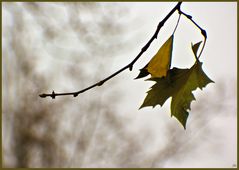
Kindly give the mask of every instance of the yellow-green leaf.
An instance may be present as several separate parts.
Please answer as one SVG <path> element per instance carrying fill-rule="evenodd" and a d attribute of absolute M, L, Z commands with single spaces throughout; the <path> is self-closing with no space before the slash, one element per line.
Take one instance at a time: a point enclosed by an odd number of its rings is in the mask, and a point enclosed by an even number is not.
<path fill-rule="evenodd" d="M 147 67 L 146 68 L 148 72 L 153 76 L 151 77 L 162 77 L 167 75 L 167 71 L 170 69 L 171 61 L 172 52 L 173 46 L 173 34 L 161 47 L 154 57 L 151 59 Z"/>
<path fill-rule="evenodd" d="M 167 73 L 168 70 L 170 69 L 172 52 L 173 48 L 173 34 L 161 47 L 159 50 L 149 62 L 148 64 L 141 69 L 139 75 L 134 79 L 142 78 L 150 74 L 151 74 L 152 77 L 158 77 L 158 78 L 162 77 L 166 77 Z"/>
<path fill-rule="evenodd" d="M 193 91 L 198 88 L 202 89 L 204 87 L 209 83 L 213 82 L 204 72 L 202 69 L 202 62 L 197 62 L 189 69 L 182 69 L 176 68 L 170 69 L 166 77 L 160 78 L 150 78 L 149 80 L 156 82 L 147 93 L 148 93 L 143 103 L 140 108 L 151 106 L 155 107 L 157 105 L 161 105 L 161 106 L 165 103 L 168 98 L 172 97 L 171 104 L 171 115 L 177 118 L 184 128 L 186 128 L 186 123 L 189 113 L 191 103 L 195 98 L 192 92 Z"/>

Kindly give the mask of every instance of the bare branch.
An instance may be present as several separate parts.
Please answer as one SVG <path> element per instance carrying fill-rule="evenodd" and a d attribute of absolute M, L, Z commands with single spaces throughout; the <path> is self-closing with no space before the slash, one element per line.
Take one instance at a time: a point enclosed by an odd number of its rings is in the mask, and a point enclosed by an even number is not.
<path fill-rule="evenodd" d="M 131 72 L 133 68 L 133 66 L 135 63 L 149 47 L 154 40 L 157 39 L 158 35 L 158 34 L 160 30 L 168 19 L 170 18 L 173 13 L 177 10 L 179 14 L 179 17 L 175 28 L 173 32 L 173 34 L 174 34 L 177 28 L 180 18 L 181 14 L 183 15 L 193 23 L 196 27 L 200 29 L 201 33 L 204 37 L 204 41 L 203 46 L 197 59 L 198 60 L 204 48 L 206 43 L 207 35 L 206 31 L 199 26 L 192 18 L 193 17 L 183 12 L 180 7 L 181 7 L 182 2 L 178 2 L 176 6 L 170 11 L 164 19 L 160 22 L 159 23 L 155 32 L 148 42 L 146 44 L 141 50 L 139 54 L 127 65 L 122 68 L 111 75 L 100 81 L 86 88 L 79 91 L 66 93 L 56 93 L 53 91 L 52 93 L 48 94 L 43 94 L 45 93 L 38 95 L 43 98 L 50 96 L 53 100 L 57 96 L 72 95 L 73 97 L 77 97 L 79 94 L 89 90 L 97 86 L 101 86 L 102 85 L 107 81 L 114 77 L 128 68 Z"/>
<path fill-rule="evenodd" d="M 43 94 L 45 93 L 38 95 L 43 98 L 50 96 L 53 100 L 56 96 L 70 95 L 73 95 L 73 97 L 77 97 L 79 94 L 91 89 L 97 86 L 101 86 L 102 85 L 107 81 L 125 70 L 128 69 L 131 71 L 132 71 L 134 63 L 138 60 L 141 56 L 148 48 L 155 38 L 156 40 L 158 35 L 158 34 L 160 30 L 163 26 L 165 23 L 171 16 L 176 10 L 181 11 L 180 8 L 182 2 L 178 2 L 176 6 L 170 11 L 164 19 L 160 22 L 159 23 L 155 32 L 151 38 L 141 50 L 139 54 L 134 58 L 134 60 L 127 65 L 122 68 L 111 75 L 100 81 L 86 88 L 76 92 L 64 93 L 56 93 L 53 91 L 52 93 L 48 94 Z"/>

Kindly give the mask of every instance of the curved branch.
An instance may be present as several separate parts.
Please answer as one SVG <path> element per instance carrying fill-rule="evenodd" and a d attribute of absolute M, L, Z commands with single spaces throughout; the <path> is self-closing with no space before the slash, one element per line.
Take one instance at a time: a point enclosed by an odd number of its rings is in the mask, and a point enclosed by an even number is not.
<path fill-rule="evenodd" d="M 79 95 L 79 94 L 84 92 L 97 86 L 101 86 L 102 85 L 107 81 L 125 70 L 128 69 L 131 71 L 132 71 L 134 63 L 140 58 L 143 53 L 147 50 L 154 39 L 157 39 L 158 34 L 160 30 L 163 26 L 165 23 L 171 16 L 176 10 L 181 11 L 180 8 L 182 2 L 178 2 L 176 6 L 170 11 L 164 19 L 160 22 L 159 23 L 155 32 L 148 42 L 146 44 L 141 50 L 139 54 L 134 58 L 134 60 L 124 67 L 117 71 L 111 75 L 100 81 L 86 88 L 76 92 L 64 93 L 55 93 L 54 91 L 50 94 L 45 94 L 45 93 L 38 95 L 43 98 L 50 96 L 53 100 L 56 96 L 70 95 L 72 95 L 75 97 Z"/>

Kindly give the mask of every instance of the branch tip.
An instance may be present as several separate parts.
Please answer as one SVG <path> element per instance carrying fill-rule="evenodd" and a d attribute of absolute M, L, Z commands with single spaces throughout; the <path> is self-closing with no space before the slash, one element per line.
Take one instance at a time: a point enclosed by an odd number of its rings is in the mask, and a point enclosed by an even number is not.
<path fill-rule="evenodd" d="M 45 98 L 46 96 L 46 94 L 41 94 L 39 95 L 41 98 Z"/>

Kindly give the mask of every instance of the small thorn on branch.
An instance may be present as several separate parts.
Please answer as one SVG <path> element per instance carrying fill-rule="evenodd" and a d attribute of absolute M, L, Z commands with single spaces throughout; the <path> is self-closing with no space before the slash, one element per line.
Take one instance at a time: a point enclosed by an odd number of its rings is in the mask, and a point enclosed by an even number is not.
<path fill-rule="evenodd" d="M 77 97 L 79 93 L 75 93 L 74 95 L 73 93 L 73 97 Z"/>
<path fill-rule="evenodd" d="M 98 86 L 100 86 L 104 84 L 104 81 L 100 81 L 99 83 L 98 81 Z"/>
<path fill-rule="evenodd" d="M 55 100 L 55 96 L 56 96 L 54 91 L 53 91 L 51 96 L 53 100 L 54 98 Z"/>
<path fill-rule="evenodd" d="M 132 71 L 133 67 L 133 65 L 130 65 L 129 68 L 130 71 Z"/>
<path fill-rule="evenodd" d="M 160 22 L 157 28 L 158 28 L 159 31 L 163 26 L 165 22 L 165 20 L 164 20 Z"/>
<path fill-rule="evenodd" d="M 191 19 L 192 19 L 192 16 L 191 15 L 187 15 L 188 18 Z"/>
<path fill-rule="evenodd" d="M 183 13 L 187 18 L 191 20 L 192 18 L 192 16 L 187 14 Z M 181 11 L 181 13 L 182 13 L 182 12 Z"/>
<path fill-rule="evenodd" d="M 148 43 L 141 49 L 142 53 L 146 51 L 148 48 L 150 44 Z M 154 34 L 153 38 L 155 36 Z M 155 39 L 157 37 L 156 35 Z"/>

